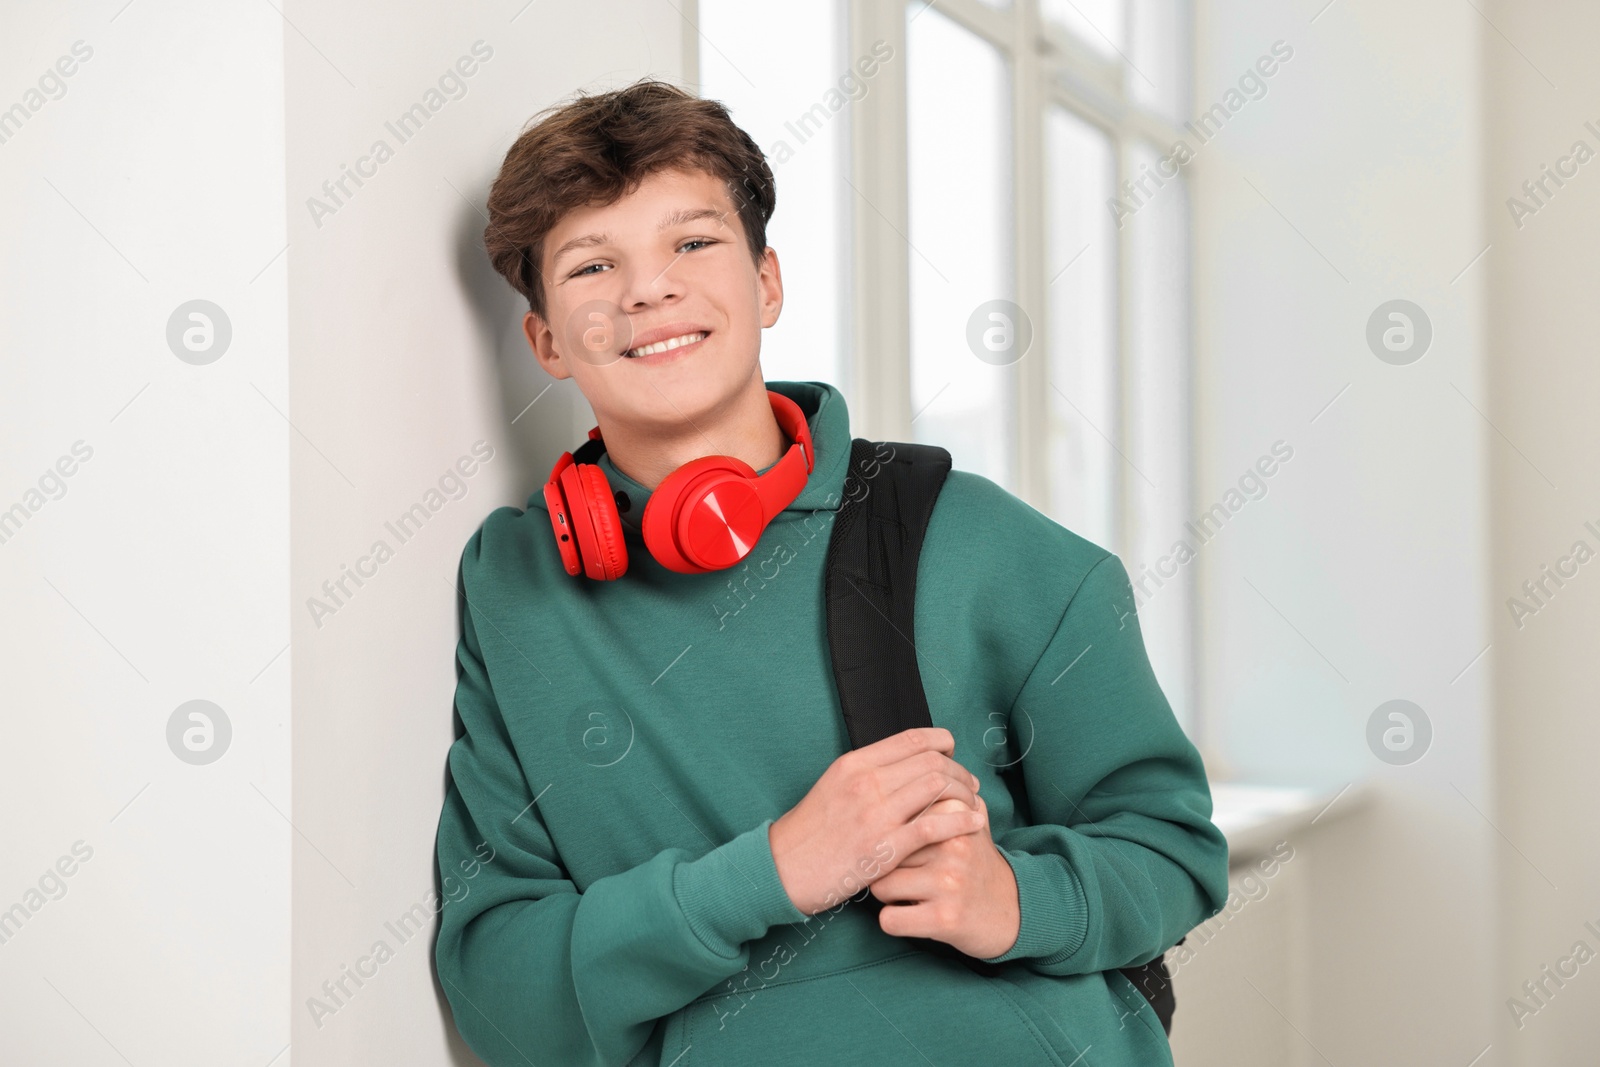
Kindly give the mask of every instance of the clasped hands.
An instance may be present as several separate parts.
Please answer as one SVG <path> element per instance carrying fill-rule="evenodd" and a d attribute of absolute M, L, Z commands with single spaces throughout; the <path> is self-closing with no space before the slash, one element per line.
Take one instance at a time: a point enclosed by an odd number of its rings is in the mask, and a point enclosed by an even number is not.
<path fill-rule="evenodd" d="M 978 794 L 979 780 L 953 759 L 954 736 L 941 726 L 907 730 L 837 757 L 799 804 L 771 824 L 769 839 L 780 880 L 796 908 L 808 915 L 836 906 L 865 886 L 886 905 L 879 911 L 879 927 L 892 936 L 936 939 L 980 960 L 999 956 L 1014 946 L 1020 927 L 1018 892 L 1012 867 L 992 841 L 985 802 Z"/>

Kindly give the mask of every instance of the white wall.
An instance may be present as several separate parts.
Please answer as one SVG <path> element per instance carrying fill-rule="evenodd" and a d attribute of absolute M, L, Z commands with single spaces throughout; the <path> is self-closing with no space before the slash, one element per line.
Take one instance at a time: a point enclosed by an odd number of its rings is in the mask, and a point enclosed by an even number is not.
<path fill-rule="evenodd" d="M 1193 163 L 1197 212 L 1198 506 L 1217 500 L 1280 438 L 1295 451 L 1268 481 L 1269 495 L 1244 507 L 1201 553 L 1201 688 L 1208 722 L 1227 724 L 1218 740 L 1237 774 L 1260 780 L 1333 785 L 1372 775 L 1379 789 L 1372 805 L 1346 819 L 1330 818 L 1296 844 L 1308 853 L 1308 995 L 1278 1017 L 1244 981 L 1249 965 L 1222 976 L 1225 998 L 1282 1030 L 1304 1063 L 1467 1064 L 1494 1040 L 1500 985 L 1494 979 L 1495 880 L 1515 858 L 1484 819 L 1495 808 L 1490 711 L 1493 656 L 1475 659 L 1489 642 L 1489 472 L 1497 438 L 1475 409 L 1489 406 L 1484 331 L 1485 262 L 1467 269 L 1485 245 L 1478 59 L 1491 32 L 1471 6 L 1443 2 L 1280 5 L 1262 0 L 1210 0 L 1199 5 L 1196 111 L 1210 107 L 1279 39 L 1293 48 L 1260 98 L 1242 106 Z M 1419 303 L 1434 325 L 1430 350 L 1407 367 L 1382 362 L 1366 345 L 1366 324 L 1375 307 L 1395 297 Z M 1417 763 L 1390 767 L 1366 743 L 1367 720 L 1380 704 L 1399 697 L 1420 704 L 1434 726 L 1431 747 Z M 1272 964 L 1264 958 L 1251 981 L 1273 997 Z"/>
<path fill-rule="evenodd" d="M 4 743 L 0 751 L 0 800 L 7 828 L 0 860 L 0 909 L 39 905 L 0 945 L 0 1063 L 268 1064 L 288 1043 L 289 947 L 289 443 L 284 264 L 268 265 L 284 244 L 282 21 L 270 6 L 164 2 L 7 5 L 0 41 L 0 108 L 25 107 L 0 144 L 0 351 L 0 509 L 25 508 L 0 547 Z M 182 362 L 167 345 L 168 316 L 193 298 L 215 302 L 231 321 L 231 344 L 209 365 Z M 168 720 L 182 703 L 214 701 L 232 726 L 231 743 L 213 764 L 186 764 L 167 745 Z M 81 40 L 71 76 L 26 95 Z M 72 476 L 29 498 L 61 456 Z M 72 874 L 57 885 L 46 876 L 59 861 Z"/>
<path fill-rule="evenodd" d="M 647 74 L 677 80 L 684 23 L 672 5 L 629 0 L 573 5 L 411 5 L 402 19 L 376 1 L 337 5 L 289 3 L 288 15 L 323 55 L 295 34 L 286 43 L 292 415 L 301 432 L 291 443 L 293 550 L 289 583 L 294 653 L 295 840 L 291 1014 L 297 1066 L 362 1062 L 447 1063 L 447 1043 L 468 1063 L 433 977 L 433 850 L 452 726 L 456 638 L 456 566 L 467 537 L 496 505 L 523 505 L 560 451 L 582 441 L 588 408 L 570 382 L 555 383 L 534 363 L 520 332 L 521 299 L 489 266 L 481 244 L 487 188 L 511 142 L 533 114 L 583 88 L 603 91 Z M 442 493 L 427 523 L 404 544 L 387 528 L 481 440 L 494 450 L 455 500 Z M 478 60 L 460 98 L 448 98 L 404 144 L 386 129 L 463 56 Z M 334 213 L 316 220 L 305 202 L 381 139 L 394 151 Z M 394 954 L 328 1015 L 315 1018 L 306 1001 L 370 953 L 381 939 Z M 394 554 L 320 619 L 305 604 L 380 541 Z M 403 942 L 386 927 L 415 907 L 428 918 L 426 932 Z"/>

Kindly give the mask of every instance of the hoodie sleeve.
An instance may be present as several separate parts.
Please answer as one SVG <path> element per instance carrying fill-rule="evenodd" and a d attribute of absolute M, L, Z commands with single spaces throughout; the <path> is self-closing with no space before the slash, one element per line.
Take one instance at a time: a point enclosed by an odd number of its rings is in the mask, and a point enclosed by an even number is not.
<path fill-rule="evenodd" d="M 1227 901 L 1228 851 L 1225 837 L 1211 821 L 1212 801 L 1200 756 L 1176 720 L 1148 661 L 1126 569 L 1111 553 L 1090 567 L 1011 708 L 1011 728 L 1024 754 L 1019 765 L 1033 822 L 999 834 L 995 842 L 1014 870 L 1019 894 L 1020 932 L 1012 949 L 986 962 L 1020 961 L 1044 975 L 1069 975 L 1138 966 L 1156 958 L 1190 930 L 1221 910 Z"/>
<path fill-rule="evenodd" d="M 483 528 L 469 540 L 460 568 L 463 599 L 455 705 L 463 730 L 448 752 L 449 777 L 436 842 L 438 872 L 448 903 L 442 906 L 434 959 L 459 1032 L 489 1067 L 532 1064 L 623 1065 L 649 1041 L 656 1022 L 746 967 L 751 952 L 745 942 L 762 937 L 772 925 L 804 921 L 779 880 L 768 840 L 769 819 L 698 856 L 681 848 L 666 849 L 637 866 L 597 879 L 580 892 L 563 867 L 509 736 L 480 647 L 480 629 L 491 640 L 505 640 L 493 623 L 475 576 Z"/>

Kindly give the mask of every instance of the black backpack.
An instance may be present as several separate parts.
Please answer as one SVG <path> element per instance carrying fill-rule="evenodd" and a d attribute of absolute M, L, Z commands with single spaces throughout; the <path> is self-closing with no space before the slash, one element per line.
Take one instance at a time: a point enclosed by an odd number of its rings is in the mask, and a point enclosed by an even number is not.
<path fill-rule="evenodd" d="M 854 438 L 842 502 L 830 534 L 825 571 L 825 608 L 833 671 L 852 747 L 857 749 L 909 728 L 932 726 L 914 645 L 913 611 L 917 566 L 924 534 L 936 500 L 952 464 L 949 451 L 934 445 L 898 442 L 876 442 Z M 1141 966 L 1120 970 L 1150 1002 L 1169 1036 L 1176 999 L 1163 955 Z M 997 973 L 1001 966 L 970 957 L 946 943 L 931 939 L 911 938 L 929 951 L 954 958 L 985 976 Z M 869 894 L 863 901 L 881 907 Z"/>

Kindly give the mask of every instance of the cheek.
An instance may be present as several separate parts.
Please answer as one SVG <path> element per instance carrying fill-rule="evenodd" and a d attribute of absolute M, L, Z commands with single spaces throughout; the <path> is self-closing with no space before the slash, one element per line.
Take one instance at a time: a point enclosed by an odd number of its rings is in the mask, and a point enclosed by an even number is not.
<path fill-rule="evenodd" d="M 583 300 L 575 303 L 567 301 L 550 309 L 550 328 L 556 350 L 572 362 L 587 364 L 589 368 L 602 368 L 615 361 L 629 336 L 630 321 L 615 301 L 597 293 L 586 293 Z"/>

